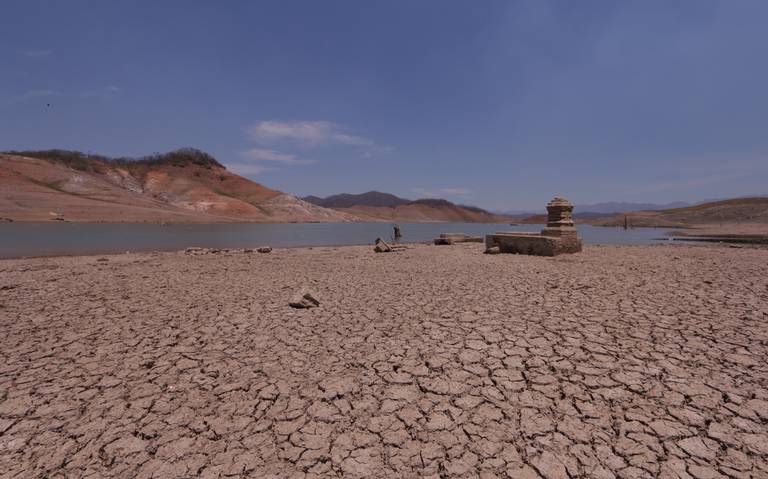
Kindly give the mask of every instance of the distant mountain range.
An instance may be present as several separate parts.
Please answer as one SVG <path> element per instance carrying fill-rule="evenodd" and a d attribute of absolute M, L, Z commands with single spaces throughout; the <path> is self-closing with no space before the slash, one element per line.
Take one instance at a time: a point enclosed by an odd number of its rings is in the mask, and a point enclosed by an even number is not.
<path fill-rule="evenodd" d="M 302 198 L 303 200 L 319 206 L 330 208 L 347 208 L 357 206 L 395 207 L 411 203 L 410 200 L 404 199 L 391 194 L 375 191 L 371 191 L 361 194 L 351 194 L 343 193 L 322 198 L 315 196 L 307 196 Z"/>
<path fill-rule="evenodd" d="M 402 222 L 464 222 L 507 223 L 513 218 L 472 206 L 456 204 L 444 199 L 405 199 L 392 194 L 374 191 L 360 194 L 341 194 L 322 198 L 311 196 L 301 199 L 265 186 L 230 172 L 213 157 L 199 150 L 182 149 L 138 159 L 108 157 L 63 150 L 32 151 L 0 153 L 0 221 L 149 222 L 190 223 L 243 222 L 318 222 L 371 221 Z M 768 197 L 732 199 L 694 205 L 678 202 L 665 204 L 612 202 L 576 206 L 574 213 L 577 220 L 594 224 L 623 225 L 625 215 L 631 225 L 682 225 L 698 223 L 747 222 L 768 222 Z M 543 222 L 546 217 L 541 212 L 515 212 L 515 222 Z"/>
<path fill-rule="evenodd" d="M 495 214 L 480 208 L 472 206 L 455 204 L 445 199 L 426 199 L 410 200 L 387 193 L 375 191 L 370 191 L 362 194 L 352 194 L 344 193 L 322 198 L 315 196 L 306 196 L 301 199 L 321 207 L 329 208 L 371 221 L 390 221 L 415 222 L 424 221 L 504 223 L 510 219 L 506 216 Z"/>

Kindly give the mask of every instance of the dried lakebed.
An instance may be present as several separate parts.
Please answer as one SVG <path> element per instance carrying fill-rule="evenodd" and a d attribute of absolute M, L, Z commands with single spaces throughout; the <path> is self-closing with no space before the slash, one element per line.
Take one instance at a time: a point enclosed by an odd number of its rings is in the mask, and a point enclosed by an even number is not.
<path fill-rule="evenodd" d="M 768 478 L 768 249 L 705 246 L 587 246 L 583 253 L 553 258 L 482 254 L 482 244 L 445 247 L 417 245 L 401 253 L 375 254 L 367 247 L 276 250 L 269 254 L 140 254 L 0 261 L 0 477 L 379 477 L 644 478 Z M 301 285 L 317 291 L 320 307 L 302 310 L 288 307 L 290 298 Z"/>

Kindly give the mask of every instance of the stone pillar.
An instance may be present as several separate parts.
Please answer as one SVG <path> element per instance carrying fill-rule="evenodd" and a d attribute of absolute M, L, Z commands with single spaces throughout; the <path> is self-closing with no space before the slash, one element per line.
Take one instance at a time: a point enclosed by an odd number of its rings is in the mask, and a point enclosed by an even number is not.
<path fill-rule="evenodd" d="M 546 206 L 548 213 L 547 228 L 558 227 L 574 227 L 574 223 L 572 217 L 573 205 L 567 200 L 561 197 L 554 197 Z"/>
<path fill-rule="evenodd" d="M 547 204 L 548 218 L 546 227 L 541 232 L 543 236 L 559 237 L 568 242 L 578 242 L 577 233 L 572 216 L 572 212 L 574 207 L 569 201 L 561 197 L 556 197 Z"/>

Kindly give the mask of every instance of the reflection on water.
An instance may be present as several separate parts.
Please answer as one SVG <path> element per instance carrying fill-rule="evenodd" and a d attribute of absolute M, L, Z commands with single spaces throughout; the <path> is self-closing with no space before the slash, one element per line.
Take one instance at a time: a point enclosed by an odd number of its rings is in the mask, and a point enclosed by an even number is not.
<path fill-rule="evenodd" d="M 26 223 L 2 223 L 0 227 L 0 257 L 71 255 L 156 250 L 178 250 L 190 246 L 229 248 L 240 248 L 267 245 L 275 247 L 365 244 L 372 244 L 378 236 L 391 242 L 393 233 L 393 225 L 389 223 L 311 223 L 289 224 L 202 224 L 186 225 L 126 224 Z M 420 242 L 429 241 L 440 234 L 453 232 L 482 235 L 499 231 L 539 231 L 544 225 L 528 225 L 512 226 L 500 224 L 451 223 L 400 223 L 403 236 L 401 242 Z M 665 236 L 667 231 L 646 228 L 630 229 L 595 227 L 581 224 L 578 229 L 586 244 L 650 244 Z"/>

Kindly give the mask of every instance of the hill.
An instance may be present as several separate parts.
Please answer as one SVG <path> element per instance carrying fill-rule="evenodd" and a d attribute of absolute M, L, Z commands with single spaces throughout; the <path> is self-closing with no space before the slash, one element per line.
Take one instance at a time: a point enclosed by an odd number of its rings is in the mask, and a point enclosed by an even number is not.
<path fill-rule="evenodd" d="M 620 226 L 624 224 L 624 217 L 626 216 L 630 225 L 637 226 L 684 227 L 695 225 L 742 224 L 768 224 L 768 197 L 752 197 L 748 198 L 739 198 L 710 202 L 679 208 L 672 208 L 659 211 L 642 211 L 628 212 L 595 222 L 594 225 L 607 226 Z"/>
<path fill-rule="evenodd" d="M 353 215 L 367 221 L 408 222 L 466 222 L 489 223 L 502 223 L 510 221 L 508 217 L 495 214 L 474 206 L 458 205 L 443 199 L 420 199 L 415 201 L 401 198 L 391 194 L 373 191 L 360 194 L 340 194 L 322 198 L 312 196 L 304 197 L 303 200 L 348 214 Z"/>
<path fill-rule="evenodd" d="M 575 206 L 575 211 L 583 212 L 581 214 L 604 214 L 602 215 L 620 213 L 628 211 L 653 211 L 664 210 L 689 206 L 691 204 L 679 201 L 665 204 L 647 203 L 615 202 L 607 202 Z"/>
<path fill-rule="evenodd" d="M 355 219 L 347 214 L 317 206 L 232 173 L 211 156 L 199 150 L 181 149 L 172 152 L 135 159 L 114 158 L 62 150 L 11 152 L 0 154 L 0 217 L 18 221 L 39 221 L 55 219 L 88 222 L 188 222 L 192 223 L 229 222 L 351 221 Z"/>
<path fill-rule="evenodd" d="M 360 194 L 349 194 L 345 193 L 329 196 L 325 198 L 310 196 L 302 198 L 304 200 L 322 207 L 333 208 L 347 208 L 357 206 L 394 207 L 410 203 L 410 200 L 404 199 L 391 194 L 374 191 Z"/>

